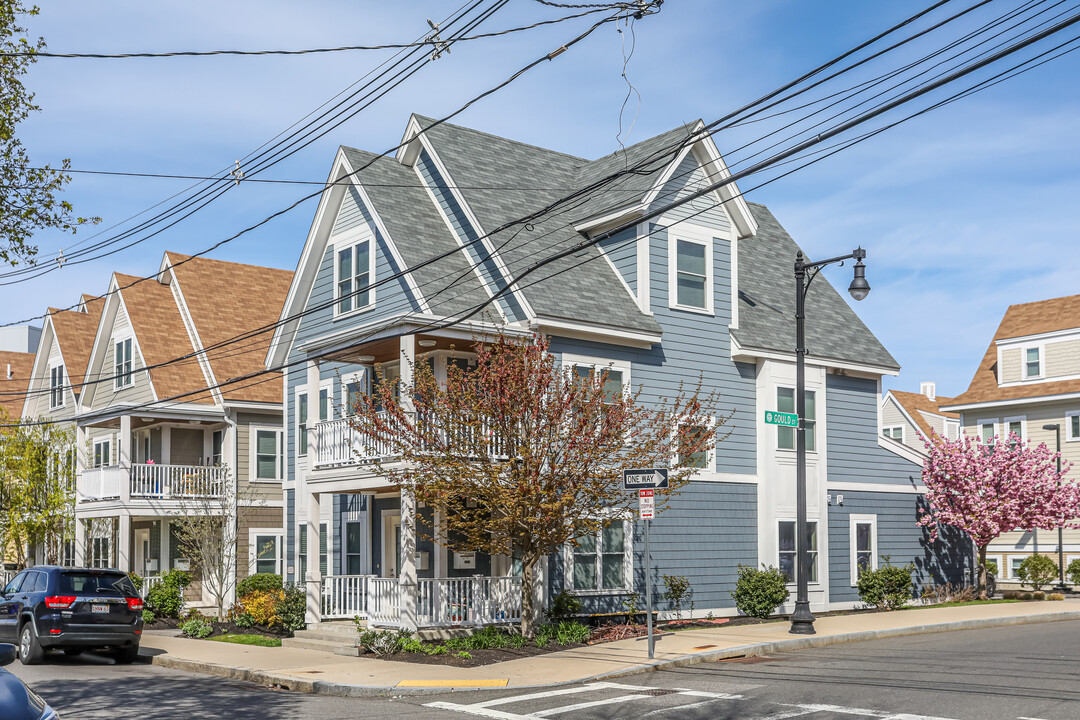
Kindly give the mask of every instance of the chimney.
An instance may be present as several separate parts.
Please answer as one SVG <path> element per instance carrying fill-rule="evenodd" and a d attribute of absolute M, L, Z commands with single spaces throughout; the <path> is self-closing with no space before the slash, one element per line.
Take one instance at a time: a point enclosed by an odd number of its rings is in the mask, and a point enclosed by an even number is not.
<path fill-rule="evenodd" d="M 920 393 L 927 397 L 931 401 L 935 401 L 936 397 L 936 383 L 932 382 L 922 382 L 920 385 Z"/>

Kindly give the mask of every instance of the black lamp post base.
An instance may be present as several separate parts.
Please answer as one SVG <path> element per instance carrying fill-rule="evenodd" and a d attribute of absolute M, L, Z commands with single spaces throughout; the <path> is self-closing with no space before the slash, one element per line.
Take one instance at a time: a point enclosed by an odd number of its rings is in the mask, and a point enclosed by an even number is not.
<path fill-rule="evenodd" d="M 1063 584 L 1059 584 L 1052 589 L 1056 592 L 1061 593 L 1071 592 L 1072 588 L 1068 586 Z"/>
<path fill-rule="evenodd" d="M 815 618 L 811 611 L 809 601 L 796 601 L 795 610 L 791 617 L 791 627 L 789 631 L 790 634 L 812 635 L 817 633 L 814 627 Z"/>

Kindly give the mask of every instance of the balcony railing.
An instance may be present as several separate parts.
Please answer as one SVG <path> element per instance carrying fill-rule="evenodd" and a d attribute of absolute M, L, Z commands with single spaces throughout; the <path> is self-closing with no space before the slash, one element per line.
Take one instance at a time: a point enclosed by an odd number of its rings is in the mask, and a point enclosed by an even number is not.
<path fill-rule="evenodd" d="M 76 486 L 78 502 L 124 498 L 125 483 L 131 499 L 193 499 L 220 498 L 225 494 L 228 477 L 227 469 L 222 467 L 154 464 L 137 464 L 130 467 L 115 466 L 84 469 L 78 476 Z"/>
<path fill-rule="evenodd" d="M 521 577 L 489 577 L 475 576 L 463 578 L 418 578 L 416 608 L 418 626 L 423 627 L 480 626 L 496 623 L 513 623 L 521 620 Z M 374 626 L 398 626 L 401 621 L 401 586 L 398 579 L 358 575 L 346 576 L 327 576 L 322 578 L 322 620 L 359 617 Z"/>
<path fill-rule="evenodd" d="M 316 467 L 325 467 L 358 464 L 378 459 L 385 459 L 395 456 L 392 442 L 387 438 L 360 431 L 353 427 L 348 418 L 319 422 L 315 427 L 316 447 Z M 503 459 L 508 455 L 507 443 L 485 424 L 478 426 L 464 422 L 449 431 L 458 434 L 462 447 L 473 447 L 488 439 L 488 449 L 492 458 Z M 380 416 L 385 417 L 386 413 L 381 411 Z"/>

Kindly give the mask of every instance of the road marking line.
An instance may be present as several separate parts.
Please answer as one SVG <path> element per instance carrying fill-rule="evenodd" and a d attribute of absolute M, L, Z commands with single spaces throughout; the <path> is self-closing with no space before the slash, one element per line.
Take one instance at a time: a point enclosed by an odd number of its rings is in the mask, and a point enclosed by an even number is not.
<path fill-rule="evenodd" d="M 718 699 L 743 699 L 743 695 L 724 693 L 720 693 L 686 689 L 676 689 L 678 694 L 695 697 Z"/>
<path fill-rule="evenodd" d="M 1039 718 L 1027 717 L 1023 716 L 1019 716 L 1016 720 L 1045 720 L 1041 718 Z"/>
<path fill-rule="evenodd" d="M 882 711 L 825 704 L 787 704 L 787 706 L 806 710 L 810 712 L 830 712 L 876 718 L 883 720 L 954 720 L 949 718 Z"/>
<path fill-rule="evenodd" d="M 607 689 L 614 689 L 636 691 L 650 690 L 655 688 L 640 686 L 634 686 L 603 682 L 598 682 L 581 686 L 512 696 L 471 704 L 471 706 L 480 708 L 493 707 L 501 705 L 560 696 Z"/>
<path fill-rule="evenodd" d="M 594 701 L 581 703 L 534 712 L 528 717 L 537 717 L 542 718 L 590 708 L 642 699 L 649 699 L 648 695 L 633 694 L 620 696 L 604 700 Z"/>
<path fill-rule="evenodd" d="M 508 679 L 489 679 L 467 680 L 453 681 L 455 680 L 404 680 L 398 683 L 397 687 L 459 687 L 482 688 L 489 687 L 493 688 L 500 687 L 505 687 L 508 683 Z"/>
<path fill-rule="evenodd" d="M 530 716 L 516 714 L 488 708 L 484 708 L 473 705 L 461 705 L 454 703 L 440 701 L 423 705 L 426 707 L 450 710 L 483 717 L 490 718 L 494 720 L 527 720 Z"/>
<path fill-rule="evenodd" d="M 694 703 L 657 709 L 646 713 L 640 717 L 650 717 L 675 710 L 683 711 L 708 705 L 718 702 L 723 698 L 713 698 Z"/>

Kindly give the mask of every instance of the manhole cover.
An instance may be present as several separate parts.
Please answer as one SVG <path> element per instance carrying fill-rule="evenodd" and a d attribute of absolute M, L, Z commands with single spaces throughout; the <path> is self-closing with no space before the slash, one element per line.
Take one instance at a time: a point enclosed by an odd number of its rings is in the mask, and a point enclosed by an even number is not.
<path fill-rule="evenodd" d="M 720 660 L 719 662 L 750 664 L 770 662 L 774 662 L 783 659 L 778 657 L 764 656 L 743 656 L 739 657 L 731 658 Z"/>
<path fill-rule="evenodd" d="M 655 697 L 663 696 L 677 693 L 678 691 L 669 689 L 657 688 L 655 689 L 641 691 L 637 694 L 640 694 Z"/>

